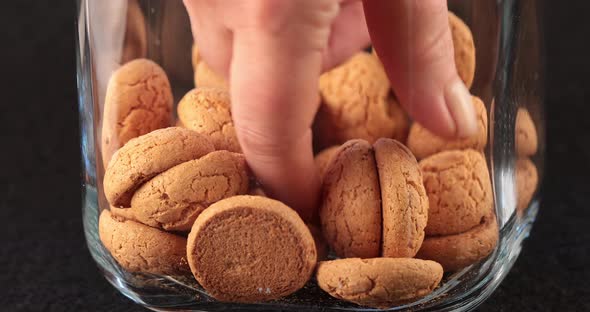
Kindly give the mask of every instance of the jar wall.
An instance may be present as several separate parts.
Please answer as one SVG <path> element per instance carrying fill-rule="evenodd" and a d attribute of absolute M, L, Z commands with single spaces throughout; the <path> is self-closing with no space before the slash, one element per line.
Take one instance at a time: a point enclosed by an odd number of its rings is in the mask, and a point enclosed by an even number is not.
<path fill-rule="evenodd" d="M 440 287 L 423 299 L 390 309 L 435 311 L 470 310 L 487 298 L 503 279 L 516 259 L 536 216 L 540 194 L 538 187 L 543 175 L 544 136 L 543 83 L 543 39 L 540 33 L 541 9 L 539 1 L 532 0 L 516 1 L 482 1 L 448 0 L 449 9 L 462 19 L 472 31 L 476 53 L 476 68 L 471 93 L 481 98 L 487 110 L 488 124 L 488 143 L 484 151 L 493 187 L 494 207 L 500 229 L 500 239 L 494 252 L 484 260 L 454 273 L 446 273 Z M 315 310 L 330 311 L 355 310 L 373 310 L 335 299 L 326 294 L 312 281 L 295 294 L 270 303 L 236 304 L 216 302 L 191 276 L 172 276 L 128 272 L 119 265 L 99 239 L 98 218 L 102 210 L 109 209 L 103 183 L 106 167 L 102 154 L 104 107 L 109 81 L 116 70 L 131 60 L 145 58 L 157 63 L 167 73 L 173 97 L 170 126 L 177 124 L 176 107 L 185 94 L 195 87 L 191 50 L 193 43 L 188 16 L 181 0 L 118 0 L 98 1 L 78 0 L 77 48 L 78 81 L 84 189 L 83 213 L 85 233 L 90 251 L 107 280 L 133 301 L 153 309 L 225 311 L 231 307 L 246 310 L 281 309 L 286 311 Z"/>

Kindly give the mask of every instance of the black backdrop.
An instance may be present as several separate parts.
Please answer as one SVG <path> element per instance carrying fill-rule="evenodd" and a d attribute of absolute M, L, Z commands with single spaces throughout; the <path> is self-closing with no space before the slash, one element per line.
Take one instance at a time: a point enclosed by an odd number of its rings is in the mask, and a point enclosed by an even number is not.
<path fill-rule="evenodd" d="M 137 311 L 142 310 L 117 293 L 100 275 L 86 249 L 82 230 L 77 108 L 74 48 L 74 1 L 21 0 L 0 2 L 0 74 L 0 136 L 1 140 L 0 161 L 0 311 Z M 547 125 L 548 141 L 546 177 L 543 187 L 543 201 L 538 221 L 515 266 L 500 287 L 479 310 L 484 311 L 590 311 L 590 221 L 589 175 L 590 171 L 590 58 L 590 2 L 582 0 L 558 1 L 546 0 L 545 28 L 547 51 Z"/>

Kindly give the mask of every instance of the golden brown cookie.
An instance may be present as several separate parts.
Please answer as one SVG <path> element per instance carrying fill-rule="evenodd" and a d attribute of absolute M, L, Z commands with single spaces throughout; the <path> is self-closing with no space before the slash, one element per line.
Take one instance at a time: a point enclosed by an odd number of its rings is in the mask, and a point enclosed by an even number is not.
<path fill-rule="evenodd" d="M 216 88 L 224 90 L 229 90 L 228 82 L 223 76 L 213 71 L 213 69 L 203 61 L 200 61 L 197 66 L 195 72 L 195 86 L 198 88 L 207 87 Z"/>
<path fill-rule="evenodd" d="M 249 181 L 246 162 L 243 155 L 226 151 L 215 151 L 200 158 L 182 163 L 156 176 L 141 186 L 134 194 L 131 201 L 131 208 L 125 208 L 128 218 L 132 216 L 134 220 L 150 226 L 170 231 L 188 232 L 199 214 L 212 204 L 222 199 L 237 195 L 243 195 L 248 191 Z M 115 215 L 122 209 L 112 211 Z"/>
<path fill-rule="evenodd" d="M 145 18 L 141 10 L 138 0 L 129 0 L 127 8 L 126 25 L 125 34 L 121 59 L 121 64 L 124 64 L 134 59 L 141 58 L 145 58 L 147 54 L 147 34 Z"/>
<path fill-rule="evenodd" d="M 319 263 L 316 275 L 319 286 L 333 297 L 352 302 L 360 305 L 385 309 L 401 304 L 417 300 L 431 293 L 439 284 L 443 275 L 443 270 L 440 264 L 435 262 L 408 258 L 377 258 L 369 259 L 349 258 L 323 262 Z"/>
<path fill-rule="evenodd" d="M 387 101 L 390 89 L 389 81 L 378 59 L 366 52 L 362 52 L 355 55 L 343 64 L 321 75 L 319 82 L 319 88 L 323 103 L 320 107 L 314 123 L 314 135 L 318 146 L 323 147 L 341 144 L 350 139 L 363 139 L 372 143 L 379 138 L 384 137 L 390 138 L 394 136 L 396 125 L 390 109 L 391 103 Z"/>
<path fill-rule="evenodd" d="M 157 129 L 170 126 L 172 121 L 172 113 L 173 98 L 168 78 L 162 68 L 152 61 L 145 59 L 137 59 L 127 63 L 114 72 L 109 81 L 107 88 L 103 114 L 101 145 L 103 162 L 106 167 L 114 152 L 133 138 L 143 135 Z"/>
<path fill-rule="evenodd" d="M 494 214 L 484 217 L 481 224 L 465 232 L 452 235 L 426 237 L 421 248 L 416 256 L 416 258 L 436 261 L 442 265 L 445 271 L 456 271 L 475 263 L 483 259 L 493 252 L 497 244 L 499 236 L 498 226 Z"/>
<path fill-rule="evenodd" d="M 340 257 L 355 257 L 368 258 L 380 256 L 382 228 L 381 196 L 378 175 L 372 146 L 365 140 L 350 140 L 343 145 L 334 156 L 324 175 L 320 213 L 322 231 L 327 242 Z"/>
<path fill-rule="evenodd" d="M 188 237 L 187 254 L 192 273 L 203 288 L 213 297 L 220 301 L 243 302 L 254 302 L 272 300 L 288 295 L 303 287 L 310 277 L 315 267 L 317 259 L 316 248 L 313 238 L 308 228 L 295 211 L 278 201 L 263 197 L 249 196 L 236 196 L 214 203 L 198 217 Z"/>
<path fill-rule="evenodd" d="M 156 175 L 186 161 L 199 158 L 215 150 L 212 143 L 204 136 L 194 131 L 177 127 L 172 127 L 158 130 L 131 140 L 114 154 L 105 173 L 104 180 L 104 190 L 106 198 L 113 207 L 129 207 L 133 192 L 144 183 Z"/>
<path fill-rule="evenodd" d="M 530 156 L 536 154 L 538 147 L 538 137 L 535 125 L 527 109 L 523 108 L 519 108 L 517 112 L 516 120 L 515 141 L 517 154 L 519 157 Z"/>
<path fill-rule="evenodd" d="M 522 158 L 517 160 L 516 165 L 516 175 L 517 197 L 517 210 L 521 213 L 528 208 L 530 202 L 537 188 L 538 182 L 538 174 L 537 169 L 534 163 L 528 158 Z"/>
<path fill-rule="evenodd" d="M 186 248 L 187 240 L 183 237 L 169 233 L 133 221 L 114 218 L 108 210 L 103 210 L 99 218 L 99 235 L 101 240 L 105 247 L 111 254 L 121 267 L 130 272 L 138 272 L 168 275 L 180 275 L 191 274 L 186 257 Z"/>
<path fill-rule="evenodd" d="M 430 203 L 429 208 L 428 223 L 425 230 L 427 235 L 443 235 L 460 233 L 468 230 L 481 223 L 482 219 L 493 211 L 493 202 L 491 182 L 485 158 L 480 152 L 473 150 L 455 150 L 438 153 L 422 160 L 419 164 L 422 171 L 424 184 Z"/>
<path fill-rule="evenodd" d="M 425 234 L 424 230 L 426 226 L 428 217 L 428 198 L 422 180 L 422 175 L 416 159 L 404 145 L 392 139 L 379 139 L 374 145 L 375 156 L 378 172 L 381 192 L 383 229 L 382 244 L 382 256 L 396 258 L 413 257 L 419 249 Z"/>
<path fill-rule="evenodd" d="M 189 91 L 180 101 L 177 108 L 178 117 L 182 124 L 187 128 L 202 134 L 208 136 L 211 141 L 217 150 L 226 150 L 234 152 L 240 152 L 241 150 L 237 137 L 230 110 L 230 97 L 228 92 L 224 90 L 213 88 L 202 87 Z"/>
<path fill-rule="evenodd" d="M 314 159 L 317 170 L 320 177 L 322 179 L 329 164 L 334 155 L 336 154 L 340 146 L 335 145 L 325 149 L 316 155 Z"/>
<path fill-rule="evenodd" d="M 407 140 L 409 132 L 410 124 L 410 120 L 408 115 L 398 102 L 398 100 L 391 94 L 388 99 L 389 103 L 390 116 L 392 117 L 393 123 L 395 125 L 394 134 L 392 138 L 396 140 L 405 144 Z"/>
<path fill-rule="evenodd" d="M 487 144 L 488 126 L 487 110 L 483 102 L 477 96 L 472 96 L 473 103 L 478 125 L 476 134 L 468 138 L 460 139 L 445 139 L 434 134 L 415 121 L 411 126 L 407 141 L 409 148 L 419 160 L 439 152 L 447 150 L 462 149 L 468 149 L 483 150 Z"/>
<path fill-rule="evenodd" d="M 458 75 L 469 89 L 471 87 L 474 79 L 476 65 L 475 46 L 473 36 L 471 31 L 467 25 L 461 19 L 451 12 L 449 12 L 449 23 L 453 41 L 455 62 Z"/>

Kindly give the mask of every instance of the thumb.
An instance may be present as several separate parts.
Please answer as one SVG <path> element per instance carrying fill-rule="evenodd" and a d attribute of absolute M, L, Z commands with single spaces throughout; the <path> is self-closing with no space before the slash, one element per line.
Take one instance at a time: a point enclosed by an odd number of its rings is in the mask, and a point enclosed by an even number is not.
<path fill-rule="evenodd" d="M 304 219 L 311 220 L 319 192 L 319 179 L 314 165 L 311 138 L 311 125 L 319 104 L 317 87 L 322 65 L 322 53 L 328 42 L 331 23 L 338 13 L 339 7 L 337 2 L 332 0 L 309 0 L 305 4 L 293 1 L 275 1 L 259 2 L 263 7 L 257 9 L 256 18 L 249 20 L 247 24 L 233 26 L 233 56 L 230 68 L 232 114 L 241 146 L 250 166 L 268 193 L 294 208 Z"/>
<path fill-rule="evenodd" d="M 447 0 L 398 0 L 394 1 L 384 0 L 364 0 L 364 6 L 367 23 L 373 44 L 388 74 L 394 90 L 402 105 L 414 119 L 433 132 L 444 137 L 468 137 L 477 131 L 476 118 L 469 92 L 457 74 L 454 59 L 452 38 L 449 27 Z"/>

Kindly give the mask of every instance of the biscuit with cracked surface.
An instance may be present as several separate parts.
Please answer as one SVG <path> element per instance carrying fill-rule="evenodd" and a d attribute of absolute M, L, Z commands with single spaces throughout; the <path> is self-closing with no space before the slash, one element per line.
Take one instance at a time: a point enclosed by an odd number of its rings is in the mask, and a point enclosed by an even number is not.
<path fill-rule="evenodd" d="M 173 99 L 170 84 L 166 74 L 160 66 L 148 59 L 137 59 L 127 63 L 114 72 L 108 83 L 104 105 L 101 140 L 101 149 L 103 162 L 106 167 L 115 151 L 133 138 L 146 134 L 154 130 L 170 126 L 172 122 L 172 113 Z"/>
<path fill-rule="evenodd" d="M 453 42 L 454 52 L 454 56 L 457 72 L 459 76 L 463 81 L 468 89 L 472 86 L 475 74 L 476 66 L 475 44 L 472 33 L 468 26 L 457 16 L 453 13 L 449 11 L 449 24 Z"/>
<path fill-rule="evenodd" d="M 422 160 L 419 164 L 422 171 L 424 184 L 429 200 L 428 223 L 425 230 L 427 235 L 444 235 L 462 233 L 480 224 L 483 218 L 490 214 L 493 210 L 493 201 L 490 177 L 485 158 L 480 152 L 473 150 L 455 150 L 438 153 Z"/>
<path fill-rule="evenodd" d="M 177 127 L 171 127 L 153 131 L 145 135 L 132 139 L 114 154 L 106 170 L 104 178 L 104 192 L 109 203 L 117 208 L 130 207 L 131 198 L 136 189 L 153 177 L 177 165 L 190 160 L 197 159 L 215 150 L 213 144 L 204 136 L 194 131 Z"/>
<path fill-rule="evenodd" d="M 411 125 L 407 141 L 408 147 L 418 159 L 422 159 L 434 154 L 447 150 L 464 149 L 468 149 L 483 150 L 487 144 L 488 130 L 488 120 L 486 107 L 482 101 L 477 96 L 472 96 L 473 106 L 476 113 L 477 123 L 477 132 L 471 137 L 460 139 L 445 139 L 434 134 L 416 122 Z"/>
<path fill-rule="evenodd" d="M 98 228 L 99 232 L 99 236 L 104 246 L 111 254 L 121 267 L 130 272 L 138 272 L 168 275 L 183 275 L 190 274 L 190 270 L 188 264 L 186 256 L 186 240 L 184 237 L 165 232 L 130 220 L 124 220 L 113 217 L 108 210 L 103 210 L 100 215 Z"/>
<path fill-rule="evenodd" d="M 431 261 L 408 258 L 376 258 L 370 259 L 348 258 L 319 263 L 316 275 L 319 287 L 336 298 L 352 302 L 360 305 L 385 309 L 401 304 L 417 300 L 431 293 L 439 284 L 443 275 L 443 270 L 440 264 Z"/>
<path fill-rule="evenodd" d="M 522 158 L 517 160 L 515 168 L 516 172 L 517 201 L 517 209 L 519 213 L 523 212 L 527 209 L 534 194 L 537 188 L 539 178 L 536 166 L 529 158 Z"/>
<path fill-rule="evenodd" d="M 366 140 L 349 140 L 338 149 L 324 175 L 322 193 L 322 204 L 320 210 L 320 216 L 324 237 L 328 243 L 340 257 L 358 257 L 365 258 L 378 257 L 380 253 L 382 229 L 381 195 L 377 170 L 373 148 Z"/>
<path fill-rule="evenodd" d="M 490 214 L 483 219 L 481 224 L 465 232 L 451 235 L 437 236 L 426 237 L 421 248 L 416 256 L 416 258 L 436 261 L 442 265 L 445 271 L 456 271 L 475 263 L 485 258 L 493 252 L 497 244 L 499 237 L 498 225 L 494 214 Z"/>
<path fill-rule="evenodd" d="M 229 86 L 227 80 L 221 75 L 213 70 L 208 64 L 201 60 L 196 67 L 194 76 L 195 84 L 197 88 L 207 87 L 216 88 L 224 90 L 229 90 Z"/>
<path fill-rule="evenodd" d="M 177 108 L 178 116 L 180 121 L 185 128 L 193 130 L 204 135 L 208 136 L 211 141 L 217 150 L 226 150 L 234 152 L 240 152 L 241 150 L 237 137 L 230 109 L 230 96 L 228 92 L 224 90 L 213 88 L 200 87 L 189 91 L 180 101 Z"/>
<path fill-rule="evenodd" d="M 314 123 L 314 131 L 315 139 L 320 147 L 324 147 L 341 144 L 350 139 L 363 139 L 372 143 L 382 137 L 390 138 L 394 137 L 396 128 L 396 120 L 392 115 L 392 102 L 388 100 L 390 85 L 384 70 L 378 60 L 369 53 L 362 52 L 355 55 L 343 64 L 321 75 L 319 82 L 319 86 L 322 102 Z"/>
<path fill-rule="evenodd" d="M 189 232 L 199 214 L 212 204 L 222 199 L 237 195 L 247 194 L 249 184 L 249 179 L 246 162 L 243 155 L 225 151 L 215 151 L 198 159 L 187 161 L 169 169 L 151 179 L 137 189 L 131 200 L 131 208 L 118 209 L 112 210 L 114 214 L 118 214 L 121 210 L 125 210 L 123 216 L 147 225 L 169 231 Z"/>
<path fill-rule="evenodd" d="M 382 246 L 382 256 L 396 258 L 413 257 L 419 249 L 425 234 L 424 230 L 427 223 L 429 202 L 423 183 L 421 171 L 415 158 L 407 147 L 392 139 L 379 139 L 374 144 L 375 156 L 380 184 L 383 227 Z"/>
<path fill-rule="evenodd" d="M 516 152 L 519 157 L 531 156 L 537 153 L 538 147 L 538 136 L 535 125 L 527 109 L 523 108 L 519 108 L 517 112 L 515 130 L 515 136 Z"/>
<path fill-rule="evenodd" d="M 263 197 L 245 195 L 227 198 L 212 205 L 197 218 L 188 237 L 187 255 L 191 271 L 201 286 L 213 297 L 220 301 L 241 302 L 255 302 L 271 300 L 286 296 L 303 287 L 313 273 L 317 260 L 317 252 L 313 237 L 303 221 L 294 210 L 278 201 Z"/>
<path fill-rule="evenodd" d="M 336 145 L 327 148 L 323 150 L 316 155 L 315 154 L 314 161 L 315 165 L 318 172 L 319 177 L 323 180 L 323 177 L 328 166 L 333 157 L 337 152 L 340 146 Z"/>

